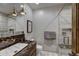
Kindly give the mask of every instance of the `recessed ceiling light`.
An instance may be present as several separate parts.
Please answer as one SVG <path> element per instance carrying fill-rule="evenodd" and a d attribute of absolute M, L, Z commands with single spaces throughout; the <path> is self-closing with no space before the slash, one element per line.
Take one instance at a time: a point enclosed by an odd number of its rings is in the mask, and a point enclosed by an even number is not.
<path fill-rule="evenodd" d="M 36 5 L 39 5 L 39 3 L 36 3 Z"/>
<path fill-rule="evenodd" d="M 20 5 L 21 8 L 25 7 L 23 6 L 25 5 Z"/>
<path fill-rule="evenodd" d="M 44 13 L 43 9 L 42 11 L 41 9 L 39 12 L 40 15 L 43 15 Z"/>

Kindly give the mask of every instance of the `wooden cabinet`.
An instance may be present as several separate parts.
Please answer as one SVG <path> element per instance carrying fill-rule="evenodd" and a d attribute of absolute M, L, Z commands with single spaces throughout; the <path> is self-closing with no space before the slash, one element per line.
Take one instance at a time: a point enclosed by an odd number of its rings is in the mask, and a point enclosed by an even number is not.
<path fill-rule="evenodd" d="M 72 53 L 75 54 L 79 53 L 79 4 L 78 3 L 76 4 L 72 4 Z"/>

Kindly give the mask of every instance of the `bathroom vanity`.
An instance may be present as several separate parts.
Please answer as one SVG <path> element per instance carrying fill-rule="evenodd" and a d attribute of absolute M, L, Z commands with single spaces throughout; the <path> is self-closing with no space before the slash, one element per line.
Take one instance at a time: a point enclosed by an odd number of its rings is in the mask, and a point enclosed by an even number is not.
<path fill-rule="evenodd" d="M 21 35 L 16 35 L 8 37 L 0 38 L 1 42 L 0 43 L 0 56 L 35 56 L 36 54 L 36 42 L 35 41 L 25 40 L 24 35 L 25 34 L 19 34 Z"/>
<path fill-rule="evenodd" d="M 24 48 L 14 55 L 15 56 L 36 56 L 36 43 L 35 42 L 31 42 L 31 43 L 24 47 Z M 27 44 L 26 42 L 25 44 Z"/>

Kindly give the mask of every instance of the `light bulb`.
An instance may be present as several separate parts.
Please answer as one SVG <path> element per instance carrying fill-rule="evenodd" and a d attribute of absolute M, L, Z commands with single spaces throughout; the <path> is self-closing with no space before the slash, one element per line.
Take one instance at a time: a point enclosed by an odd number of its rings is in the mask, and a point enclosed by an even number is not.
<path fill-rule="evenodd" d="M 19 14 L 24 15 L 25 15 L 25 12 L 22 12 Z"/>
<path fill-rule="evenodd" d="M 16 16 L 18 15 L 13 13 L 12 16 Z"/>

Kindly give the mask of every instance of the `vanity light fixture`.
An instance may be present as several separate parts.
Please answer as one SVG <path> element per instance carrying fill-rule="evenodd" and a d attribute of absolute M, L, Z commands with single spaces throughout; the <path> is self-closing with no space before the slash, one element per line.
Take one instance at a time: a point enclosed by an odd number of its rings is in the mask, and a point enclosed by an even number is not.
<path fill-rule="evenodd" d="M 21 15 L 25 15 L 26 13 L 24 10 L 24 5 L 21 5 L 21 9 L 22 8 L 20 12 Z"/>
<path fill-rule="evenodd" d="M 12 16 L 17 16 L 17 13 L 15 9 L 13 9 Z"/>
<path fill-rule="evenodd" d="M 21 15 L 25 15 L 26 13 L 25 14 L 23 7 L 20 13 Z"/>
<path fill-rule="evenodd" d="M 16 11 L 16 9 L 14 8 L 12 13 L 8 15 L 10 15 L 14 17 L 21 15 L 23 16 L 27 13 L 24 11 L 24 5 L 20 5 L 21 9 L 20 11 Z"/>

